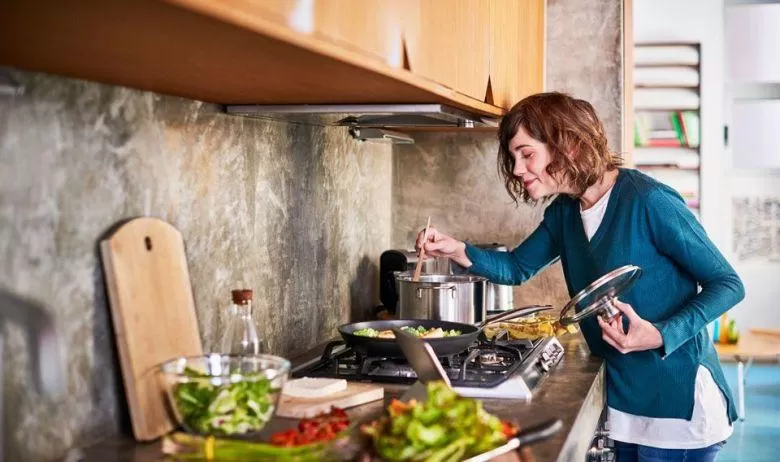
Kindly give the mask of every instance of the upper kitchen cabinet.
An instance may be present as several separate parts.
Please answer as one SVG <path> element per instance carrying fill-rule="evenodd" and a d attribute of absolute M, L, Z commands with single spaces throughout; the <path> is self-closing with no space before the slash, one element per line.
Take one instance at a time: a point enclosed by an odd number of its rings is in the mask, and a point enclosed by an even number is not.
<path fill-rule="evenodd" d="M 258 8 L 268 12 L 268 18 L 298 33 L 311 35 L 348 50 L 363 54 L 366 58 L 384 62 L 394 68 L 403 67 L 403 36 L 404 22 L 418 0 L 359 0 L 298 1 L 294 0 L 264 0 L 260 2 L 250 2 L 252 8 Z"/>
<path fill-rule="evenodd" d="M 524 97 L 543 90 L 544 82 L 545 4 L 544 0 L 490 0 L 490 90 L 486 101 L 497 106 L 507 109 Z"/>
<path fill-rule="evenodd" d="M 408 68 L 415 74 L 454 89 L 459 92 L 481 101 L 485 101 L 490 69 L 490 0 L 450 0 L 445 4 L 436 0 L 419 0 L 408 5 L 404 31 L 404 42 L 408 57 Z"/>
<path fill-rule="evenodd" d="M 326 1 L 274 0 L 6 0 L 0 3 L 0 64 L 164 93 L 221 104 L 348 104 L 435 103 L 451 106 L 479 116 L 498 117 L 518 98 L 542 89 L 544 0 L 330 0 Z"/>

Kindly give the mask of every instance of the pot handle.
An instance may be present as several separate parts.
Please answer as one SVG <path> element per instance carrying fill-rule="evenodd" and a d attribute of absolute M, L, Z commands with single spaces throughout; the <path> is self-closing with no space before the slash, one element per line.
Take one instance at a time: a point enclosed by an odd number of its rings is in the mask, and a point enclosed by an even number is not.
<path fill-rule="evenodd" d="M 451 290 L 451 296 L 454 300 L 456 297 L 456 286 L 452 284 L 442 284 L 444 285 L 430 286 L 420 286 L 416 288 L 416 295 L 418 299 L 422 299 L 422 290 Z"/>
<path fill-rule="evenodd" d="M 512 319 L 528 315 L 543 311 L 549 310 L 553 308 L 551 305 L 533 305 L 529 306 L 518 308 L 501 313 L 488 318 L 477 326 L 481 328 L 489 324 L 489 323 Z"/>

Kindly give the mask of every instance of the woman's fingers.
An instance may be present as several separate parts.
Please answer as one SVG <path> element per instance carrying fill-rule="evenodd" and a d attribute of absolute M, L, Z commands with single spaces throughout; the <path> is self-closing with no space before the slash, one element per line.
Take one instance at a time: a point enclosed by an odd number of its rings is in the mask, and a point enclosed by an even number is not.
<path fill-rule="evenodd" d="M 609 322 L 604 321 L 600 316 L 597 316 L 598 323 L 602 329 L 602 338 L 609 344 L 622 353 L 626 353 L 630 351 L 628 343 L 628 334 L 623 330 L 622 321 L 616 322 L 616 320 Z"/>
<path fill-rule="evenodd" d="M 602 337 L 603 340 L 617 350 L 622 353 L 626 353 L 628 352 L 622 348 L 616 341 L 605 332 L 603 332 Z"/>
<path fill-rule="evenodd" d="M 418 252 L 423 245 L 425 240 L 429 242 L 436 240 L 436 236 L 438 235 L 438 231 L 435 228 L 431 227 L 428 230 L 427 237 L 425 232 L 425 228 L 424 228 L 418 232 L 417 237 L 415 244 L 415 248 Z"/>
<path fill-rule="evenodd" d="M 641 319 L 630 304 L 624 303 L 620 301 L 616 298 L 612 298 L 612 305 L 622 313 L 625 314 L 629 321 L 630 322 Z"/>
<path fill-rule="evenodd" d="M 622 314 L 618 314 L 618 315 L 610 319 L 609 324 L 624 334 L 627 334 L 627 332 L 624 328 L 623 322 L 623 318 Z"/>

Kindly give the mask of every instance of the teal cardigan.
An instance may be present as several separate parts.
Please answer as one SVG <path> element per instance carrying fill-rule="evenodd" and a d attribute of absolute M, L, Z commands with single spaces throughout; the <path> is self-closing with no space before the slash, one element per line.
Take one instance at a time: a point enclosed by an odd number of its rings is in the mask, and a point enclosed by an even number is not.
<path fill-rule="evenodd" d="M 733 398 L 707 330 L 705 326 L 744 298 L 744 287 L 736 273 L 710 240 L 679 194 L 665 185 L 635 170 L 620 169 L 601 224 L 589 242 L 583 228 L 578 201 L 560 194 L 545 210 L 543 221 L 529 237 L 511 252 L 497 252 L 466 245 L 466 254 L 474 265 L 468 270 L 501 284 L 520 284 L 560 258 L 569 294 L 573 296 L 597 278 L 618 267 L 629 264 L 640 266 L 644 272 L 633 288 L 619 298 L 631 304 L 639 316 L 653 323 L 663 336 L 663 346 L 658 349 L 622 354 L 603 341 L 600 328 L 595 317 L 582 321 L 580 327 L 592 353 L 605 358 L 607 378 L 607 402 L 610 407 L 624 412 L 647 417 L 691 419 L 694 405 L 695 380 L 699 364 L 707 367 L 726 399 L 729 419 L 732 423 L 737 416 Z"/>

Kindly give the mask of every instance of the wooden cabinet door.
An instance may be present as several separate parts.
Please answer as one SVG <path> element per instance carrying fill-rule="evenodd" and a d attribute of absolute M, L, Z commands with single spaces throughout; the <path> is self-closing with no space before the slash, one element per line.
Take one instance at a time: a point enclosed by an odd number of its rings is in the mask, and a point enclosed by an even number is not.
<path fill-rule="evenodd" d="M 361 53 L 368 59 L 377 59 L 399 69 L 403 64 L 403 23 L 410 4 L 416 4 L 418 0 L 335 0 L 315 1 L 281 0 L 263 0 L 255 6 L 265 12 L 266 18 L 282 25 L 298 33 L 335 44 L 344 49 Z"/>
<path fill-rule="evenodd" d="M 399 68 L 403 67 L 403 35 L 405 14 L 409 9 L 413 10 L 417 0 L 329 0 L 316 2 L 315 13 L 316 33 L 345 48 L 354 50 L 382 61 L 393 67 Z"/>
<path fill-rule="evenodd" d="M 437 0 L 418 0 L 417 5 L 411 4 L 407 5 L 407 12 L 404 28 L 404 37 L 408 55 L 409 69 L 414 73 L 482 101 L 485 97 L 489 67 L 489 30 L 490 8 L 489 0 L 449 0 L 444 2 Z"/>
<path fill-rule="evenodd" d="M 458 8 L 456 20 L 456 28 L 458 32 L 457 43 L 457 61 L 456 89 L 483 102 L 486 97 L 489 75 L 490 47 L 490 0 L 460 0 L 457 4 Z"/>
<path fill-rule="evenodd" d="M 492 98 L 492 104 L 507 109 L 524 97 L 543 90 L 544 66 L 544 28 L 545 0 L 490 0 L 490 20 L 491 30 L 490 53 L 490 78 Z"/>

